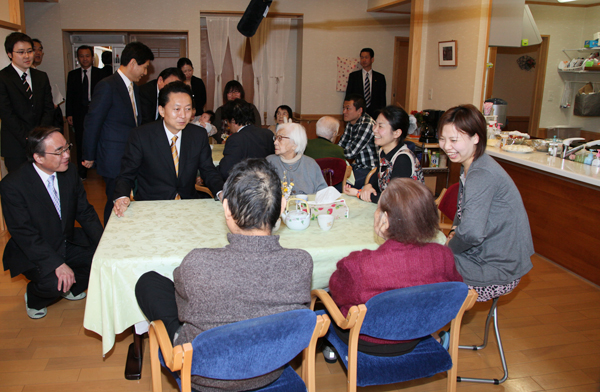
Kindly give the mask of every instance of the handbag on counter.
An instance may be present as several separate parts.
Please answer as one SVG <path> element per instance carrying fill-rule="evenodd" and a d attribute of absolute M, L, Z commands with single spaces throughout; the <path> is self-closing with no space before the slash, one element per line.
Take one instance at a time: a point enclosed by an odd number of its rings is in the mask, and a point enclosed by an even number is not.
<path fill-rule="evenodd" d="M 600 116 L 600 91 L 594 92 L 592 83 L 588 83 L 578 91 L 575 97 L 574 108 L 574 115 L 579 116 L 591 117 L 594 116 Z"/>

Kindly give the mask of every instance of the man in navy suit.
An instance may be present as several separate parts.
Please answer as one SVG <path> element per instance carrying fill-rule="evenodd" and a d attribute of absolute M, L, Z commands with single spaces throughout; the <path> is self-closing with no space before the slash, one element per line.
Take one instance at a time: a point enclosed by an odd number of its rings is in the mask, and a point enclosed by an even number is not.
<path fill-rule="evenodd" d="M 12 63 L 0 71 L 0 109 L 1 131 L 1 154 L 5 159 L 6 168 L 10 173 L 27 161 L 26 150 L 26 139 L 29 132 L 35 127 L 41 125 L 51 125 L 53 121 L 54 109 L 50 84 L 46 73 L 32 68 L 34 57 L 33 43 L 30 37 L 22 33 L 15 32 L 7 36 L 5 42 L 5 50 Z"/>
<path fill-rule="evenodd" d="M 96 67 L 92 67 L 93 57 L 93 48 L 84 44 L 77 49 L 77 56 L 80 67 L 69 72 L 67 82 L 66 114 L 69 125 L 73 126 L 76 139 L 77 161 L 78 171 L 80 178 L 86 179 L 87 175 L 87 168 L 82 165 L 83 147 L 84 119 L 88 111 L 91 98 L 97 84 L 103 77 L 102 71 Z"/>
<path fill-rule="evenodd" d="M 377 118 L 379 110 L 383 109 L 386 105 L 386 80 L 384 75 L 372 70 L 372 65 L 374 61 L 374 51 L 370 48 L 363 48 L 360 53 L 360 63 L 363 69 L 353 72 L 349 75 L 348 84 L 346 92 L 346 96 L 354 94 L 362 95 L 365 100 L 366 106 L 366 113 L 370 115 L 373 119 Z"/>
<path fill-rule="evenodd" d="M 159 111 L 161 119 L 144 125 L 132 131 L 122 160 L 120 173 L 116 183 L 114 212 L 121 217 L 129 205 L 129 195 L 137 180 L 136 200 L 174 200 L 198 198 L 195 186 L 198 171 L 209 189 L 218 198 L 223 187 L 223 180 L 213 164 L 211 151 L 206 130 L 189 123 L 192 113 L 192 91 L 183 81 L 177 81 L 166 85 L 159 92 Z"/>
<path fill-rule="evenodd" d="M 3 257 L 4 269 L 9 269 L 12 277 L 22 274 L 29 280 L 25 297 L 27 314 L 34 319 L 45 317 L 47 311 L 46 307 L 61 297 L 71 300 L 83 299 L 87 288 L 93 255 L 102 235 L 103 228 L 93 207 L 89 203 L 75 165 L 69 163 L 71 144 L 67 143 L 58 127 L 37 127 L 29 135 L 27 142 L 27 157 L 29 162 L 7 175 L 0 183 L 0 193 L 2 197 L 2 208 L 11 237 L 6 246 Z M 81 227 L 75 228 L 75 220 Z"/>
<path fill-rule="evenodd" d="M 90 169 L 95 162 L 97 166 L 97 173 L 105 178 L 107 201 L 104 212 L 104 225 L 108 222 L 113 206 L 113 194 L 115 189 L 116 179 L 119 174 L 121 161 L 130 132 L 134 128 L 142 124 L 141 103 L 139 88 L 134 84 L 147 74 L 147 69 L 154 57 L 150 48 L 139 42 L 132 42 L 125 47 L 121 55 L 121 64 L 116 73 L 101 80 L 97 85 L 93 95 L 89 110 L 84 122 L 85 131 L 83 137 L 83 165 Z"/>
<path fill-rule="evenodd" d="M 159 92 L 164 86 L 172 82 L 177 81 L 185 82 L 185 75 L 179 68 L 173 67 L 164 69 L 159 75 L 158 78 L 150 81 L 140 87 L 140 92 L 142 107 L 142 125 L 160 119 L 158 100 Z"/>

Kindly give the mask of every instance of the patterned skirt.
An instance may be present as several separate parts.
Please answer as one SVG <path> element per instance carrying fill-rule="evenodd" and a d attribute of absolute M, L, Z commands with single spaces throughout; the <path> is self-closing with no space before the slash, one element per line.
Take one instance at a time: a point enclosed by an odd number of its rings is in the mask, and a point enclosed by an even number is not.
<path fill-rule="evenodd" d="M 468 285 L 469 289 L 474 289 L 478 294 L 477 302 L 485 302 L 509 293 L 513 291 L 520 282 L 520 278 L 508 284 L 504 285 L 476 286 Z"/>

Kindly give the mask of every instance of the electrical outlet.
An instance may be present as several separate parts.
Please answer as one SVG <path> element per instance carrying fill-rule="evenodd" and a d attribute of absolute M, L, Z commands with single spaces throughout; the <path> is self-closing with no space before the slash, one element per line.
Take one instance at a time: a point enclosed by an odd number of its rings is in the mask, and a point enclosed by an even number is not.
<path fill-rule="evenodd" d="M 429 89 L 428 95 L 428 99 L 431 100 L 432 100 L 433 94 L 433 89 Z"/>

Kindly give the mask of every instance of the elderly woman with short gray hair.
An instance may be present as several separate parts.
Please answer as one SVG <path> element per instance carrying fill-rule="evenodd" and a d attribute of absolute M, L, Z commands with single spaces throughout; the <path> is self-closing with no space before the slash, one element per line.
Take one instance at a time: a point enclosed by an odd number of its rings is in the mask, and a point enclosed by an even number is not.
<path fill-rule="evenodd" d="M 286 178 L 286 181 L 294 183 L 292 192 L 296 194 L 313 194 L 327 187 L 327 183 L 325 181 L 320 168 L 314 159 L 303 154 L 307 144 L 307 138 L 305 128 L 299 124 L 293 123 L 287 123 L 280 125 L 274 138 L 275 154 L 267 156 L 267 161 L 273 166 L 281 179 Z"/>

